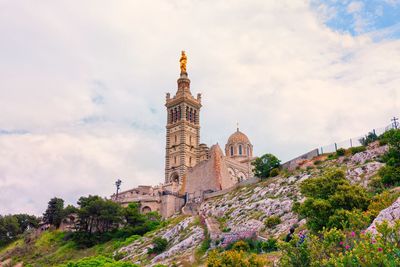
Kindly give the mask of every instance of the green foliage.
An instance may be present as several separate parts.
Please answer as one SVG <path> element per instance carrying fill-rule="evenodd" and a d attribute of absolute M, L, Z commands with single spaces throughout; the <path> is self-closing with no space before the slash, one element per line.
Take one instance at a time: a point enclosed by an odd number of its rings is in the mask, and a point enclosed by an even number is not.
<path fill-rule="evenodd" d="M 346 152 L 347 151 L 343 148 L 339 148 L 340 149 L 337 149 L 336 154 L 339 158 L 339 156 L 344 156 Z"/>
<path fill-rule="evenodd" d="M 384 186 L 388 187 L 389 186 L 396 186 L 400 185 L 400 167 L 388 165 L 381 168 L 378 172 L 378 174 L 381 178 L 381 182 Z"/>
<path fill-rule="evenodd" d="M 349 148 L 349 152 L 353 155 L 358 153 L 366 151 L 366 147 L 364 146 L 356 146 L 358 147 L 353 147 Z"/>
<path fill-rule="evenodd" d="M 263 241 L 251 238 L 247 239 L 245 239 L 236 241 L 235 243 L 229 244 L 226 248 L 226 250 L 233 250 L 242 251 L 260 254 L 261 253 L 276 251 L 277 249 L 277 240 L 273 238 L 269 238 L 267 241 Z"/>
<path fill-rule="evenodd" d="M 16 239 L 16 238 L 20 232 L 20 229 L 17 218 L 11 215 L 1 216 L 0 214 L 0 246 L 7 244 Z"/>
<path fill-rule="evenodd" d="M 270 172 L 270 177 L 274 177 L 278 176 L 280 172 L 279 168 L 273 168 Z"/>
<path fill-rule="evenodd" d="M 78 229 L 83 232 L 88 233 L 104 233 L 116 228 L 121 221 L 122 210 L 119 204 L 114 202 L 110 200 L 106 200 L 98 196 L 93 196 L 89 195 L 88 197 L 82 197 L 78 200 L 78 204 L 80 207 L 78 211 L 79 222 Z"/>
<path fill-rule="evenodd" d="M 139 267 L 139 265 L 134 264 L 127 262 L 121 262 L 113 260 L 113 259 L 102 256 L 98 256 L 94 257 L 90 257 L 82 259 L 77 261 L 69 262 L 66 264 L 61 266 L 64 267 Z"/>
<path fill-rule="evenodd" d="M 329 170 L 322 176 L 306 180 L 300 184 L 301 193 L 308 198 L 301 204 L 296 207 L 296 212 L 307 218 L 307 224 L 309 228 L 314 231 L 318 231 L 325 227 L 332 227 L 343 228 L 343 225 L 348 224 L 346 213 L 345 211 L 350 211 L 354 209 L 358 209 L 363 211 L 367 209 L 370 201 L 369 197 L 366 192 L 362 187 L 354 185 L 350 185 L 342 171 L 338 170 Z"/>
<path fill-rule="evenodd" d="M 148 254 L 159 254 L 164 251 L 165 251 L 168 245 L 168 240 L 160 237 L 155 237 L 157 238 L 154 238 L 152 242 L 153 242 L 153 247 L 149 249 L 148 250 Z"/>
<path fill-rule="evenodd" d="M 279 168 L 280 164 L 280 160 L 275 156 L 271 154 L 266 154 L 262 156 L 253 161 L 252 164 L 254 167 L 254 172 L 255 176 L 262 178 L 267 178 L 273 176 L 270 174 L 276 174 L 276 171 L 273 171 L 273 169 Z"/>
<path fill-rule="evenodd" d="M 26 231 L 32 228 L 37 228 L 39 223 L 39 219 L 33 215 L 23 214 L 14 214 L 16 215 L 12 215 L 0 216 L 0 247 L 8 244 L 16 239 L 22 234 Z"/>
<path fill-rule="evenodd" d="M 78 202 L 79 208 L 71 209 L 78 214 L 78 221 L 76 227 L 78 231 L 72 234 L 71 238 L 77 243 L 79 247 L 90 247 L 96 244 L 103 243 L 113 239 L 124 239 L 131 236 L 142 235 L 159 227 L 161 223 L 161 216 L 155 212 L 150 212 L 146 214 L 140 214 L 139 203 L 131 203 L 128 207 L 123 208 L 118 204 L 112 201 L 104 199 L 98 196 L 89 196 L 87 197 L 81 197 Z"/>
<path fill-rule="evenodd" d="M 378 140 L 378 137 L 375 132 L 370 132 L 364 137 L 359 139 L 359 142 L 364 146 L 366 146 L 373 142 Z"/>
<path fill-rule="evenodd" d="M 265 224 L 266 227 L 272 228 L 281 223 L 281 221 L 280 217 L 276 216 L 271 216 L 267 218 L 264 224 Z"/>
<path fill-rule="evenodd" d="M 208 267 L 218 267 L 235 266 L 239 267 L 240 266 L 244 266 L 260 267 L 267 266 L 268 261 L 260 255 L 252 253 L 248 253 L 243 251 L 232 250 L 220 252 L 216 250 L 212 250 L 209 254 L 206 265 Z"/>
<path fill-rule="evenodd" d="M 288 243 L 281 242 L 279 246 L 282 252 L 282 256 L 280 260 L 281 266 L 378 266 L 400 266 L 400 238 L 399 233 L 400 227 L 400 223 L 396 222 L 394 226 L 390 227 L 386 221 L 380 225 L 376 226 L 377 234 L 373 236 L 369 233 L 353 231 L 344 231 L 336 229 L 326 229 L 322 231 L 317 235 L 309 234 L 301 245 L 297 236 Z"/>
<path fill-rule="evenodd" d="M 388 152 L 383 155 L 382 159 L 387 165 L 380 169 L 378 173 L 381 179 L 380 183 L 386 187 L 392 186 L 396 186 L 400 185 L 400 129 L 393 129 L 386 132 L 381 136 L 381 140 L 387 143 L 389 147 Z M 379 189 L 378 185 L 380 184 L 376 180 L 373 185 L 374 187 Z"/>
<path fill-rule="evenodd" d="M 48 202 L 48 206 L 44 214 L 43 215 L 43 220 L 44 222 L 54 226 L 57 228 L 59 227 L 64 217 L 64 200 L 60 198 L 54 197 Z"/>

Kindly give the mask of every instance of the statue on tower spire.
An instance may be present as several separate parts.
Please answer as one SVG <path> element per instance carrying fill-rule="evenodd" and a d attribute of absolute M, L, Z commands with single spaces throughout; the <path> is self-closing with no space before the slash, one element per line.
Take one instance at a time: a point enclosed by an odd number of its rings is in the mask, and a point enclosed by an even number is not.
<path fill-rule="evenodd" d="M 184 50 L 183 52 L 182 50 L 181 54 L 180 63 L 181 74 L 185 73 L 185 74 L 187 73 L 186 68 L 187 61 L 187 57 Z"/>

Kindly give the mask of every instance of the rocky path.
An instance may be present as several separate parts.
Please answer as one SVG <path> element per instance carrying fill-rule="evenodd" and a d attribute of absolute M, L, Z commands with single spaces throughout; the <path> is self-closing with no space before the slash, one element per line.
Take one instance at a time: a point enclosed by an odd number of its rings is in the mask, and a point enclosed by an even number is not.
<path fill-rule="evenodd" d="M 208 231 L 210 235 L 210 238 L 213 240 L 217 239 L 222 233 L 219 227 L 219 222 L 213 217 L 207 217 L 205 220 Z"/>

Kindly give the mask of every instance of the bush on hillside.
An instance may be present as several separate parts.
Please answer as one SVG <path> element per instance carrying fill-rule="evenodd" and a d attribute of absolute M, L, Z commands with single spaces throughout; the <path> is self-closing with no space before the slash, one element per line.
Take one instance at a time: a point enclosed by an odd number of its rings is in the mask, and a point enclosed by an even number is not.
<path fill-rule="evenodd" d="M 344 148 L 339 148 L 338 150 L 337 148 L 336 154 L 338 157 L 343 156 L 345 155 L 346 151 Z"/>
<path fill-rule="evenodd" d="M 275 227 L 275 226 L 280 224 L 281 222 L 281 221 L 280 217 L 276 216 L 272 216 L 268 217 L 265 221 L 265 223 L 264 223 L 266 227 L 270 228 Z"/>
<path fill-rule="evenodd" d="M 268 261 L 260 255 L 252 253 L 247 253 L 243 251 L 230 250 L 221 252 L 214 250 L 209 253 L 206 265 L 209 267 L 215 267 L 238 266 L 246 266 L 259 267 L 268 266 Z"/>
<path fill-rule="evenodd" d="M 363 211 L 367 209 L 370 201 L 369 197 L 364 188 L 356 185 L 352 185 L 346 180 L 344 172 L 339 170 L 329 170 L 319 177 L 309 179 L 302 182 L 300 186 L 301 192 L 307 199 L 296 207 L 296 211 L 301 215 L 307 218 L 307 224 L 309 228 L 314 231 L 318 231 L 326 227 L 332 227 L 343 228 L 343 224 L 346 224 L 346 218 L 343 211 L 349 211 L 358 209 Z"/>
<path fill-rule="evenodd" d="M 77 261 L 71 261 L 66 264 L 62 265 L 62 267 L 114 267 L 138 267 L 140 266 L 129 262 L 121 262 L 102 256 L 97 256 L 95 257 L 90 257 L 81 259 Z"/>
<path fill-rule="evenodd" d="M 165 251 L 168 245 L 168 240 L 164 238 L 159 237 L 155 237 L 157 238 L 154 238 L 152 242 L 153 242 L 153 247 L 148 249 L 148 254 L 159 254 L 164 251 Z"/>
<path fill-rule="evenodd" d="M 309 234 L 301 244 L 297 236 L 289 242 L 282 242 L 278 244 L 283 254 L 280 260 L 281 266 L 286 266 L 290 267 L 299 266 L 400 266 L 400 258 L 397 256 L 400 251 L 400 237 L 398 233 L 400 229 L 400 223 L 396 222 L 394 226 L 390 227 L 386 221 L 376 227 L 378 234 L 373 236 L 369 233 L 353 231 L 344 231 L 333 228 L 321 231 L 318 235 Z"/>
<path fill-rule="evenodd" d="M 349 148 L 349 150 L 352 155 L 362 152 L 366 151 L 366 147 L 364 146 L 356 146 L 358 147 L 353 147 Z"/>

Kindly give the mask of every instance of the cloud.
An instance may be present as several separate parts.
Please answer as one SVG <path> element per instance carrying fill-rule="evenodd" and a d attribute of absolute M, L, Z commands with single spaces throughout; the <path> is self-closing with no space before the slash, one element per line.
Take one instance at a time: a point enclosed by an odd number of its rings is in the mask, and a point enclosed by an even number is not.
<path fill-rule="evenodd" d="M 355 13 L 360 12 L 363 8 L 364 4 L 360 1 L 352 1 L 347 7 L 347 12 L 350 13 Z"/>
<path fill-rule="evenodd" d="M 326 24 L 329 10 L 341 11 L 326 4 L 324 15 L 318 14 L 306 1 L 282 1 L 201 1 L 111 2 L 85 1 L 78 6 L 70 1 L 39 3 L 4 1 L 0 3 L 0 76 L 2 83 L 0 90 L 0 128 L 10 134 L 0 134 L 0 213 L 29 212 L 41 214 L 52 196 L 62 197 L 73 204 L 79 196 L 90 194 L 111 195 L 116 178 L 123 180 L 123 190 L 139 184 L 158 184 L 164 180 L 165 126 L 165 92 L 175 93 L 179 69 L 179 53 L 184 48 L 188 55 L 188 70 L 192 83 L 192 93 L 203 92 L 203 107 L 201 113 L 201 141 L 209 144 L 218 142 L 223 146 L 238 122 L 253 144 L 257 155 L 269 152 L 287 160 L 313 148 L 362 134 L 371 129 L 388 123 L 391 116 L 398 115 L 400 79 L 400 43 L 398 39 L 374 38 L 380 33 L 352 35 L 329 28 Z M 17 129 L 23 129 L 27 134 L 19 134 Z"/>

